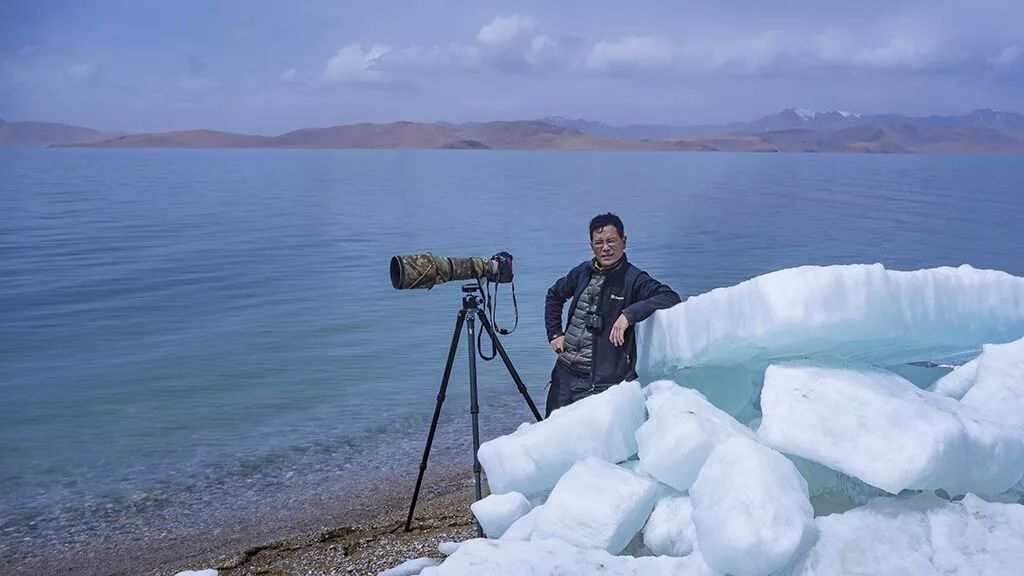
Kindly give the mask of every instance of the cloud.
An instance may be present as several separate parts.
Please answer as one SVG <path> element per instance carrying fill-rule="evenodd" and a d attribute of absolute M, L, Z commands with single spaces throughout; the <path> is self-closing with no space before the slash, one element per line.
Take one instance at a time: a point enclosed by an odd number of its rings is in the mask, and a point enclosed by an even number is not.
<path fill-rule="evenodd" d="M 387 45 L 374 44 L 368 51 L 364 51 L 361 43 L 354 43 L 341 48 L 327 62 L 321 75 L 322 80 L 326 82 L 377 82 L 383 80 L 383 74 L 377 67 L 378 62 L 391 50 Z"/>
<path fill-rule="evenodd" d="M 68 77 L 74 79 L 86 79 L 93 75 L 95 71 L 95 66 L 91 63 L 80 63 L 68 67 L 65 72 Z"/>
<path fill-rule="evenodd" d="M 1024 55 L 1024 50 L 1018 45 L 1011 45 L 1003 48 L 997 55 L 993 56 L 988 59 L 989 64 L 994 68 L 999 69 L 1011 67 L 1016 63 L 1021 60 L 1021 56 Z"/>
<path fill-rule="evenodd" d="M 718 73 L 748 75 L 801 75 L 827 68 L 834 73 L 839 70 L 856 71 L 918 71 L 941 70 L 963 65 L 968 55 L 947 50 L 936 40 L 904 31 L 888 37 L 862 38 L 843 31 L 828 31 L 811 35 L 804 35 L 782 30 L 769 30 L 761 32 L 729 35 L 724 33 L 687 38 L 683 40 L 662 36 L 632 36 L 614 40 L 604 40 L 594 43 L 586 55 L 585 64 L 589 72 L 623 75 L 670 71 L 684 73 Z M 999 58 L 1017 57 L 1012 51 L 1007 57 L 1001 54 Z"/>
<path fill-rule="evenodd" d="M 524 57 L 526 62 L 532 66 L 539 66 L 558 58 L 559 42 L 546 35 L 541 34 L 532 38 Z"/>
<path fill-rule="evenodd" d="M 895 70 L 912 70 L 929 68 L 946 60 L 940 57 L 932 40 L 905 35 L 900 35 L 889 39 L 880 45 L 862 47 L 854 53 L 847 63 L 854 66 L 874 69 Z"/>
<path fill-rule="evenodd" d="M 639 70 L 663 68 L 672 64 L 677 59 L 676 46 L 670 39 L 650 36 L 633 36 L 614 41 L 600 41 L 593 45 L 586 57 L 586 67 L 591 70 L 616 74 Z"/>
<path fill-rule="evenodd" d="M 994 70 L 1004 74 L 1024 58 L 1017 42 L 997 51 L 982 46 L 977 38 L 956 36 L 952 28 L 914 21 L 884 20 L 842 23 L 837 27 L 801 27 L 795 24 L 775 28 L 727 27 L 681 30 L 673 34 L 639 34 L 586 41 L 577 37 L 553 34 L 532 17 L 515 14 L 497 16 L 481 27 L 473 40 L 428 46 L 388 46 L 376 43 L 366 50 L 360 43 L 346 45 L 330 58 L 319 75 L 321 82 L 385 83 L 431 81 L 438 75 L 476 74 L 481 73 L 546 75 L 557 74 L 618 77 L 630 76 L 777 77 L 811 77 L 825 73 L 837 77 L 868 73 L 940 72 L 975 73 Z M 288 75 L 295 79 L 297 70 Z"/>
<path fill-rule="evenodd" d="M 500 45 L 509 43 L 528 35 L 537 29 L 537 21 L 532 18 L 516 15 L 495 17 L 490 23 L 482 27 L 476 38 L 478 42 L 489 45 Z"/>
<path fill-rule="evenodd" d="M 441 45 L 392 47 L 376 43 L 367 51 L 358 43 L 347 45 L 341 48 L 327 61 L 320 76 L 323 83 L 345 82 L 382 84 L 441 74 L 474 73 L 488 71 L 520 73 L 562 65 L 564 51 L 571 49 L 571 44 L 545 34 L 534 33 L 540 26 L 535 19 L 518 15 L 496 17 L 481 28 L 473 43 L 454 42 Z M 289 83 L 301 74 L 297 69 L 290 69 L 281 79 Z"/>
<path fill-rule="evenodd" d="M 281 81 L 288 83 L 293 83 L 297 81 L 299 73 L 298 69 L 294 68 L 290 68 L 282 72 L 280 76 Z"/>
<path fill-rule="evenodd" d="M 375 68 L 383 72 L 403 73 L 440 72 L 455 70 L 475 70 L 480 67 L 482 60 L 482 50 L 477 46 L 457 44 L 453 43 L 443 46 L 434 46 L 428 47 L 412 46 L 391 50 L 381 56 L 376 63 Z"/>

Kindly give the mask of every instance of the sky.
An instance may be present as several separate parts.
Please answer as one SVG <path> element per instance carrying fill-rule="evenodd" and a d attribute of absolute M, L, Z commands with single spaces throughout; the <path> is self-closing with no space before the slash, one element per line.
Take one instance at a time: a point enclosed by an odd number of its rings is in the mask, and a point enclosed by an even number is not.
<path fill-rule="evenodd" d="M 981 107 L 1024 112 L 1024 4 L 1019 0 L 704 1 L 559 1 L 497 2 L 486 0 L 335 1 L 99 0 L 5 0 L 0 3 L 0 119 L 41 120 L 128 132 L 206 128 L 267 135 L 298 129 L 359 122 L 520 120 L 562 115 L 620 124 L 647 123 L 686 125 L 749 120 L 789 107 L 869 113 L 956 114 Z"/>

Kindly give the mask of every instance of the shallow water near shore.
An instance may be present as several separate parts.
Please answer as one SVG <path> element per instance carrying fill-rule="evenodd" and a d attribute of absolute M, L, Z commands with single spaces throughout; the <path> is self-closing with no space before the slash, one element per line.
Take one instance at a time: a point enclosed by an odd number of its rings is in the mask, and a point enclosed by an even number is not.
<path fill-rule="evenodd" d="M 964 264 L 1024 274 L 1024 158 L 981 157 L 425 151 L 177 150 L 68 150 L 0 150 L 0 563 L 18 567 L 28 556 L 93 555 L 162 539 L 169 557 L 201 540 L 211 547 L 321 523 L 343 521 L 368 490 L 387 481 L 412 487 L 460 300 L 457 284 L 403 293 L 391 289 L 387 261 L 394 254 L 488 255 L 504 249 L 514 254 L 520 324 L 504 344 L 540 407 L 553 358 L 543 328 L 543 298 L 547 285 L 588 255 L 586 223 L 596 212 L 615 211 L 625 219 L 629 258 L 685 297 L 794 265 L 869 262 L 905 269 Z M 433 467 L 470 467 L 468 393 L 464 339 L 445 406 Z M 508 432 L 530 416 L 500 362 L 479 363 L 484 438 Z M 510 293 L 502 288 L 497 322 L 512 327 Z"/>

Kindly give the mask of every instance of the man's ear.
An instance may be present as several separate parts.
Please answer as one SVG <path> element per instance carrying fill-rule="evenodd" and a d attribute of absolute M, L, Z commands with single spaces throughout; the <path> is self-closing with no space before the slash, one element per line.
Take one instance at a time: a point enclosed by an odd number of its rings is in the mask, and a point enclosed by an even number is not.
<path fill-rule="evenodd" d="M 623 248 L 625 248 L 626 247 L 627 241 L 628 240 L 626 236 L 624 234 L 622 238 Z"/>

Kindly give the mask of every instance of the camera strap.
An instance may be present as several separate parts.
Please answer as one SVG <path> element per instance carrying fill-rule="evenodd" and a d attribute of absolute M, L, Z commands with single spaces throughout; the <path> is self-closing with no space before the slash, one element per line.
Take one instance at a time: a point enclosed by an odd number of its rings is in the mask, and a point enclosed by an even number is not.
<path fill-rule="evenodd" d="M 496 312 L 497 306 L 497 298 L 499 286 L 497 283 L 495 286 L 494 296 L 492 302 L 491 313 L 496 331 L 502 335 L 509 335 L 517 328 L 519 319 L 518 312 L 518 308 L 515 290 L 515 284 L 513 280 L 511 283 L 512 298 L 514 311 L 514 324 L 512 330 L 498 327 L 497 316 Z"/>

